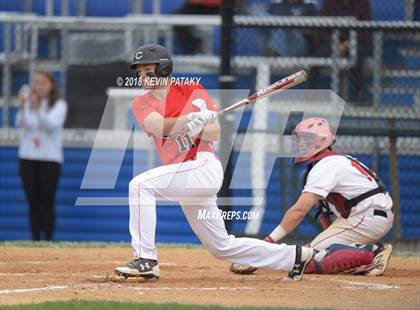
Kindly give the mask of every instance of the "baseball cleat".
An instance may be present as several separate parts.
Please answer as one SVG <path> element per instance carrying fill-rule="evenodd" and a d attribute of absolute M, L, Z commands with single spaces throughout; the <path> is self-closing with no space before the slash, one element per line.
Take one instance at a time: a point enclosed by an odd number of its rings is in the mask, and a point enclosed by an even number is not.
<path fill-rule="evenodd" d="M 147 279 L 155 278 L 159 278 L 160 272 L 159 266 L 157 260 L 146 259 L 142 258 L 136 258 L 128 263 L 126 267 L 117 267 L 114 272 L 119 276 L 123 276 L 124 278 L 133 277 L 141 277 Z"/>
<path fill-rule="evenodd" d="M 312 254 L 308 259 L 304 260 L 302 260 L 302 247 L 298 246 L 296 246 L 296 256 L 295 263 L 292 270 L 288 273 L 288 276 L 283 280 L 290 281 L 300 281 L 303 277 L 304 272 L 306 267 L 310 261 L 311 261 L 315 254 L 313 249 L 311 249 L 312 253 Z"/>
<path fill-rule="evenodd" d="M 375 268 L 371 270 L 366 274 L 369 276 L 377 276 L 382 275 L 385 271 L 392 253 L 392 246 L 391 244 L 387 244 L 385 245 L 381 245 L 373 259 L 373 263 L 375 266 Z"/>

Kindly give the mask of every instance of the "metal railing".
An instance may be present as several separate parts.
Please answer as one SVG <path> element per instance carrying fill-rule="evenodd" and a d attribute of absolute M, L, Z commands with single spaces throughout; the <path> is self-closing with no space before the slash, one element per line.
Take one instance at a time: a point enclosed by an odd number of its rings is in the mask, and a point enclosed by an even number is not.
<path fill-rule="evenodd" d="M 120 33 L 123 38 L 123 46 L 114 58 L 123 61 L 129 61 L 137 42 L 158 42 L 158 38 L 163 38 L 165 45 L 172 49 L 173 36 L 172 27 L 177 26 L 193 26 L 198 25 L 212 27 L 219 27 L 221 23 L 220 16 L 162 15 L 133 15 L 121 18 L 83 17 L 63 17 L 26 15 L 2 13 L 0 17 L 0 21 L 3 25 L 3 42 L 4 50 L 0 55 L 3 73 L 3 126 L 7 126 L 9 122 L 7 110 L 11 100 L 11 73 L 13 66 L 18 66 L 28 69 L 31 77 L 37 69 L 57 71 L 61 73 L 60 90 L 64 96 L 66 92 L 66 73 L 68 66 L 80 64 L 94 64 L 93 60 L 87 60 L 69 57 L 69 52 L 72 48 L 69 44 L 69 40 L 79 34 L 95 32 L 108 33 Z M 308 17 L 295 18 L 283 17 L 274 17 L 234 16 L 234 25 L 238 27 L 276 27 L 300 29 L 334 29 L 332 36 L 332 57 L 272 57 L 250 56 L 234 56 L 232 63 L 238 70 L 255 70 L 263 62 L 268 65 L 270 70 L 282 68 L 292 68 L 296 67 L 309 68 L 314 66 L 331 68 L 331 89 L 338 91 L 340 82 L 340 71 L 353 66 L 357 57 L 357 29 L 370 29 L 373 33 L 374 42 L 373 61 L 373 101 L 375 105 L 380 105 L 381 80 L 383 75 L 390 73 L 383 70 L 382 57 L 384 34 L 395 33 L 417 33 L 420 29 L 420 22 L 388 21 L 358 21 L 352 18 L 332 17 L 328 18 Z M 199 55 L 195 56 L 174 56 L 176 71 L 190 70 L 194 72 L 217 72 L 220 60 L 218 56 Z M 54 49 L 50 49 L 50 59 L 46 60 L 37 59 L 38 44 L 40 35 L 47 32 L 51 41 L 60 44 L 61 56 Z M 340 31 L 350 30 L 350 50 L 349 57 L 337 57 L 337 42 Z"/>

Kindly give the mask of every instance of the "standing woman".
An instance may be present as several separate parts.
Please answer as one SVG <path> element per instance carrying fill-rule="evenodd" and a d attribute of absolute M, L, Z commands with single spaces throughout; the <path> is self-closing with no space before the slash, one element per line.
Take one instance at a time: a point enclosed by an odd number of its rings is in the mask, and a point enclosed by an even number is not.
<path fill-rule="evenodd" d="M 20 107 L 16 119 L 16 126 L 24 129 L 24 134 L 19 146 L 20 174 L 23 186 L 29 206 L 29 219 L 33 240 L 41 240 L 41 230 L 45 235 L 45 240 L 52 240 L 53 236 L 55 220 L 55 195 L 60 174 L 63 155 L 61 136 L 67 112 L 67 103 L 60 97 L 52 74 L 44 71 L 38 71 L 34 77 L 33 84 L 29 92 L 21 89 L 18 96 Z"/>

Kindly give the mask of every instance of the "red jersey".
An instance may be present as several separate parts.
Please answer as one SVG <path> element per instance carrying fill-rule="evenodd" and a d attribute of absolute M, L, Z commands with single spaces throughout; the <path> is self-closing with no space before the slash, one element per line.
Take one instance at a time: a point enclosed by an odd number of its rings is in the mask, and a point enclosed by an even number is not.
<path fill-rule="evenodd" d="M 137 121 L 149 136 L 153 136 L 156 147 L 162 162 L 166 165 L 194 159 L 198 151 L 214 152 L 214 147 L 212 142 L 201 140 L 195 136 L 194 140 L 187 132 L 183 131 L 172 137 L 157 137 L 148 132 L 144 126 L 144 119 L 152 112 L 156 112 L 160 114 L 165 118 L 170 117 L 178 117 L 193 112 L 198 112 L 203 109 L 218 111 L 207 92 L 200 83 L 194 85 L 171 85 L 164 102 L 162 102 L 154 95 L 150 92 L 135 98 L 132 103 L 133 113 Z"/>

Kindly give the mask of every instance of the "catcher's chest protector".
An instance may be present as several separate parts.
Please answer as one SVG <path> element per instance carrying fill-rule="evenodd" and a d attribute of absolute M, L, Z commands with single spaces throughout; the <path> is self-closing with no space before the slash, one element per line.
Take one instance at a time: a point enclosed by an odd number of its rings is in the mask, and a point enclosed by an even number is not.
<path fill-rule="evenodd" d="M 347 199 L 339 193 L 329 193 L 325 200 L 327 202 L 333 205 L 343 218 L 347 218 L 350 214 L 352 208 L 365 199 L 379 193 L 386 193 L 385 188 L 383 183 L 379 177 L 376 173 L 354 158 L 349 155 L 343 155 L 335 151 L 331 150 L 325 150 L 314 157 L 308 164 L 302 176 L 302 186 L 304 187 L 306 183 L 308 174 L 313 167 L 321 160 L 326 157 L 335 155 L 339 155 L 344 156 L 350 160 L 355 167 L 365 173 L 370 177 L 375 180 L 379 187 L 368 191 L 356 197 L 351 199 Z"/>

